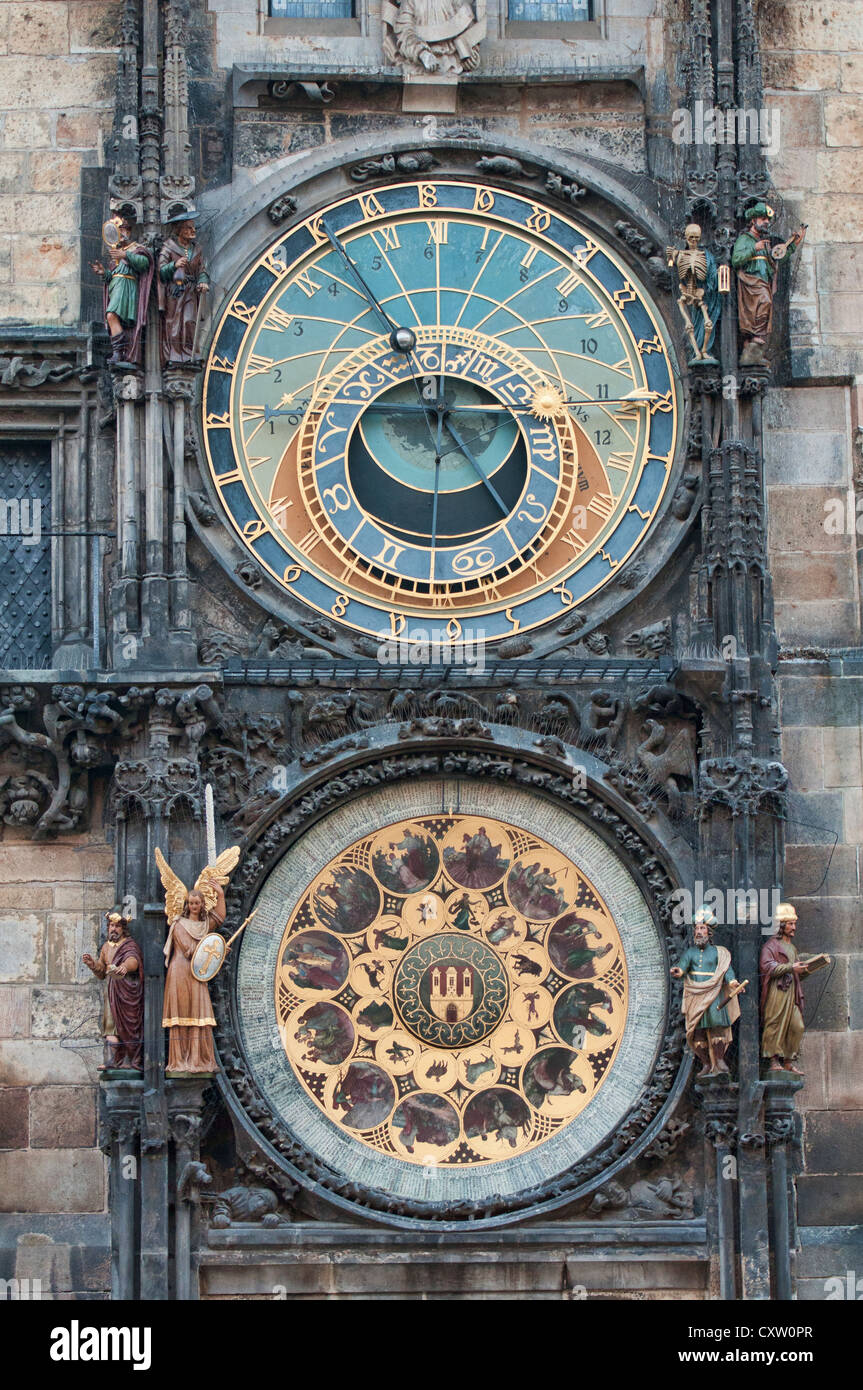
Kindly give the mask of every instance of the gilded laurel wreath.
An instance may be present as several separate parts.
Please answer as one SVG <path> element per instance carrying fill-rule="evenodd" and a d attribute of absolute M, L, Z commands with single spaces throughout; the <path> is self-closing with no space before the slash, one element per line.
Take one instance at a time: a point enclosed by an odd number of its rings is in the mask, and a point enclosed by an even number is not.
<path fill-rule="evenodd" d="M 210 913 L 216 905 L 218 887 L 225 887 L 239 859 L 240 846 L 233 846 L 224 850 L 213 863 L 205 866 L 195 882 L 193 891 L 202 894 L 206 911 Z M 169 925 L 182 916 L 189 890 L 168 864 L 158 846 L 155 850 L 155 856 L 165 894 L 165 908 Z"/>

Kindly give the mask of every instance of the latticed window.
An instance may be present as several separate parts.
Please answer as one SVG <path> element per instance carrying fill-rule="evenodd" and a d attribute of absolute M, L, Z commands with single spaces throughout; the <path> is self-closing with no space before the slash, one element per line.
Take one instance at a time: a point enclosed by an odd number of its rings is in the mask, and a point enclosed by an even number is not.
<path fill-rule="evenodd" d="M 508 17 L 511 22 L 533 22 L 566 23 L 592 20 L 592 0 L 508 0 Z"/>
<path fill-rule="evenodd" d="M 0 442 L 0 666 L 11 668 L 46 667 L 51 659 L 51 523 L 51 446 L 43 442 L 10 442 Z"/>
<path fill-rule="evenodd" d="M 354 17 L 354 0 L 270 0 L 269 13 L 271 18 L 330 19 L 341 19 Z"/>

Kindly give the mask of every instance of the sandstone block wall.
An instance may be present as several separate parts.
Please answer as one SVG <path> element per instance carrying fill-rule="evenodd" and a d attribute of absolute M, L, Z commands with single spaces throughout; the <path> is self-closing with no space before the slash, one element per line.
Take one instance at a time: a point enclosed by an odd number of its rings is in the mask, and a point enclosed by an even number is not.
<path fill-rule="evenodd" d="M 85 950 L 97 955 L 101 913 L 114 902 L 112 850 L 95 836 L 49 845 L 4 839 L 0 847 L 0 1212 L 18 1216 L 0 1215 L 0 1278 L 42 1279 L 42 1296 L 105 1296 L 109 1279 L 106 1162 L 97 1144 L 97 1071 L 103 1055 L 100 1035 L 101 987 L 80 959 Z"/>
<path fill-rule="evenodd" d="M 104 143 L 112 128 L 116 73 L 116 29 L 121 0 L 89 0 L 85 4 L 64 0 L 0 0 L 0 325 L 17 322 L 70 325 L 78 320 L 80 292 L 81 169 L 105 164 Z"/>

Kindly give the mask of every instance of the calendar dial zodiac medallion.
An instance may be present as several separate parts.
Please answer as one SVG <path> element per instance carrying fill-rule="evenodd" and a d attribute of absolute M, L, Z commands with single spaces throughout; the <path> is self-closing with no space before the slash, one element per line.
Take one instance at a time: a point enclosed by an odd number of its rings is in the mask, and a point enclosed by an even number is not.
<path fill-rule="evenodd" d="M 250 268 L 228 300 L 215 331 L 204 380 L 203 427 L 211 479 L 238 538 L 279 587 L 329 619 L 372 636 L 458 644 L 478 632 L 491 642 L 537 626 L 577 606 L 614 576 L 646 538 L 665 494 L 678 439 L 679 413 L 671 356 L 656 309 L 617 256 L 571 218 L 513 192 L 464 180 L 408 181 L 343 198 L 288 230 Z"/>

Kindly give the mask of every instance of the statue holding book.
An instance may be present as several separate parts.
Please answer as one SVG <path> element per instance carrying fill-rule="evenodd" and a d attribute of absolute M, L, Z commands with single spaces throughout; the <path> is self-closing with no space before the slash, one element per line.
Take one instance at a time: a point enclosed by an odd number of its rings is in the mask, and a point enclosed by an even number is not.
<path fill-rule="evenodd" d="M 794 943 L 797 925 L 797 913 L 790 903 L 780 903 L 774 915 L 779 930 L 762 948 L 760 959 L 762 1029 L 762 1057 L 769 1058 L 771 1071 L 785 1070 L 801 1076 L 803 1072 L 794 1064 L 798 1056 L 805 1029 L 802 1012 L 804 1001 L 802 983 L 803 978 L 830 964 L 832 959 L 825 954 L 804 957 L 799 954 Z"/>

